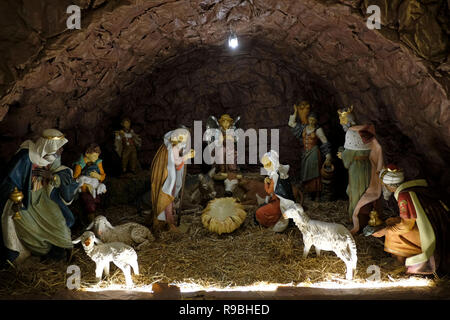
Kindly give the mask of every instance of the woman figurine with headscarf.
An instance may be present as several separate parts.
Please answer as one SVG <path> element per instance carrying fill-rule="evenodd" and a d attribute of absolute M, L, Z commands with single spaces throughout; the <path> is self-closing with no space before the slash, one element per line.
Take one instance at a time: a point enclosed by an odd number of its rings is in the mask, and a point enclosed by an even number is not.
<path fill-rule="evenodd" d="M 63 180 L 55 167 L 50 168 L 62 151 L 62 146 L 68 142 L 61 132 L 55 129 L 48 129 L 43 131 L 42 136 L 35 142 L 28 140 L 24 142 L 7 167 L 6 176 L 0 181 L 0 210 L 2 214 L 1 222 L 2 236 L 2 262 L 17 260 L 21 261 L 31 253 L 40 256 L 47 256 L 58 259 L 64 258 L 66 249 L 72 249 L 71 233 L 59 203 L 53 200 L 63 195 L 64 191 L 58 195 L 55 189 L 61 187 L 61 183 L 72 182 Z M 65 197 L 66 203 L 70 202 L 70 197 Z"/>
<path fill-rule="evenodd" d="M 185 164 L 187 160 L 194 157 L 195 153 L 193 149 L 185 153 L 187 147 L 190 142 L 190 134 L 187 128 L 180 128 L 165 134 L 163 143 L 157 152 L 152 162 L 151 169 L 151 192 L 152 202 L 153 228 L 159 228 L 164 221 L 168 223 L 170 230 L 176 231 L 175 210 L 181 206 L 181 191 L 184 185 L 185 174 L 186 172 Z"/>
<path fill-rule="evenodd" d="M 288 176 L 289 166 L 280 164 L 279 160 L 279 156 L 277 152 L 272 150 L 262 157 L 261 161 L 268 175 L 265 179 L 265 190 L 268 195 L 266 198 L 266 204 L 257 209 L 255 216 L 256 221 L 264 227 L 272 227 L 274 232 L 281 232 L 285 230 L 288 225 L 289 220 L 282 217 L 282 212 L 290 206 L 294 204 L 294 197 L 291 184 Z"/>

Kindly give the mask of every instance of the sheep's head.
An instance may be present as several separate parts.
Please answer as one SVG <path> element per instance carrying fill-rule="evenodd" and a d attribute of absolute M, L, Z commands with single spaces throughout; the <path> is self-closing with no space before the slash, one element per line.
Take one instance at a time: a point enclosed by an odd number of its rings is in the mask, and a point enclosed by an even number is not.
<path fill-rule="evenodd" d="M 94 243 L 101 244 L 103 243 L 98 239 L 96 238 L 94 233 L 90 231 L 85 231 L 81 236 L 71 242 L 74 244 L 78 244 L 77 243 L 81 242 L 85 250 L 91 250 L 94 245 Z"/>
<path fill-rule="evenodd" d="M 110 223 L 105 216 L 101 215 L 98 215 L 94 220 L 86 229 L 87 230 L 93 229 L 96 234 L 100 235 L 105 231 L 109 229 L 113 229 L 114 228 Z"/>
<path fill-rule="evenodd" d="M 295 205 L 289 208 L 282 213 L 283 217 L 286 219 L 296 219 L 305 217 L 304 211 L 301 205 L 300 205 L 296 203 Z"/>

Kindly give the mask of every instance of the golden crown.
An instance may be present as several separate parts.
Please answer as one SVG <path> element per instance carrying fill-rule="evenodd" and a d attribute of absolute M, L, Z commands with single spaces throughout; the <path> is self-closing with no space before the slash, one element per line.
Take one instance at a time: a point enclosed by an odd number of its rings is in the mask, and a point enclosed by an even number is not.
<path fill-rule="evenodd" d="M 388 173 L 398 173 L 403 172 L 403 170 L 399 168 L 393 168 L 385 167 L 383 172 L 382 172 L 380 177 L 383 182 L 384 176 Z"/>

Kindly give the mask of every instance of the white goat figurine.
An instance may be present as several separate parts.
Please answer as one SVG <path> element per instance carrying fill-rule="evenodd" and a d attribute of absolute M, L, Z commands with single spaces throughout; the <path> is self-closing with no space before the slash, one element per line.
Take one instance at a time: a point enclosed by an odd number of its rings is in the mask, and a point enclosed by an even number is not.
<path fill-rule="evenodd" d="M 311 220 L 304 212 L 302 206 L 296 203 L 293 207 L 291 207 L 283 213 L 285 219 L 291 218 L 299 229 L 303 235 L 304 249 L 303 257 L 306 258 L 312 245 L 314 245 L 317 256 L 320 256 L 320 250 L 333 251 L 346 265 L 346 279 L 350 281 L 353 277 L 353 273 L 356 269 L 357 261 L 357 251 L 355 241 L 349 230 L 340 224 L 326 222 L 315 220 Z"/>
<path fill-rule="evenodd" d="M 94 233 L 90 231 L 85 231 L 80 237 L 72 241 L 73 244 L 77 244 L 81 241 L 86 254 L 96 263 L 96 268 L 95 272 L 97 281 L 100 281 L 104 272 L 106 276 L 109 276 L 109 269 L 111 260 L 118 268 L 120 268 L 124 274 L 127 286 L 129 287 L 133 285 L 131 274 L 131 267 L 133 270 L 134 274 L 138 275 L 139 271 L 137 259 L 137 255 L 133 248 L 125 244 L 118 242 L 114 242 L 105 244 L 95 237 Z M 94 243 L 98 244 L 95 247 Z"/>
<path fill-rule="evenodd" d="M 116 226 L 112 226 L 105 216 L 99 215 L 94 220 L 87 228 L 86 230 L 93 230 L 96 236 L 102 241 L 106 243 L 113 242 L 122 242 L 128 245 L 137 246 L 136 249 L 139 250 L 148 245 L 155 240 L 151 232 L 148 228 L 137 223 L 131 222 Z"/>

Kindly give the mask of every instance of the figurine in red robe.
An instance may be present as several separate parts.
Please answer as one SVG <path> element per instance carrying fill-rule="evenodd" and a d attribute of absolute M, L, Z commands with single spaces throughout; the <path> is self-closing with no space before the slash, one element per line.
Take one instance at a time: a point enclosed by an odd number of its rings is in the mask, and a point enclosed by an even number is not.
<path fill-rule="evenodd" d="M 399 212 L 399 217 L 386 219 L 386 227 L 374 233 L 375 238 L 385 236 L 385 251 L 392 254 L 407 267 L 407 272 L 413 274 L 431 274 L 438 271 L 444 274 L 450 272 L 450 234 L 448 229 L 450 225 L 450 210 L 437 194 L 428 188 L 427 181 L 422 179 L 404 182 L 404 173 L 396 167 L 390 164 L 387 169 L 383 169 L 380 174 L 383 185 L 385 199 L 393 193 L 398 202 Z"/>

